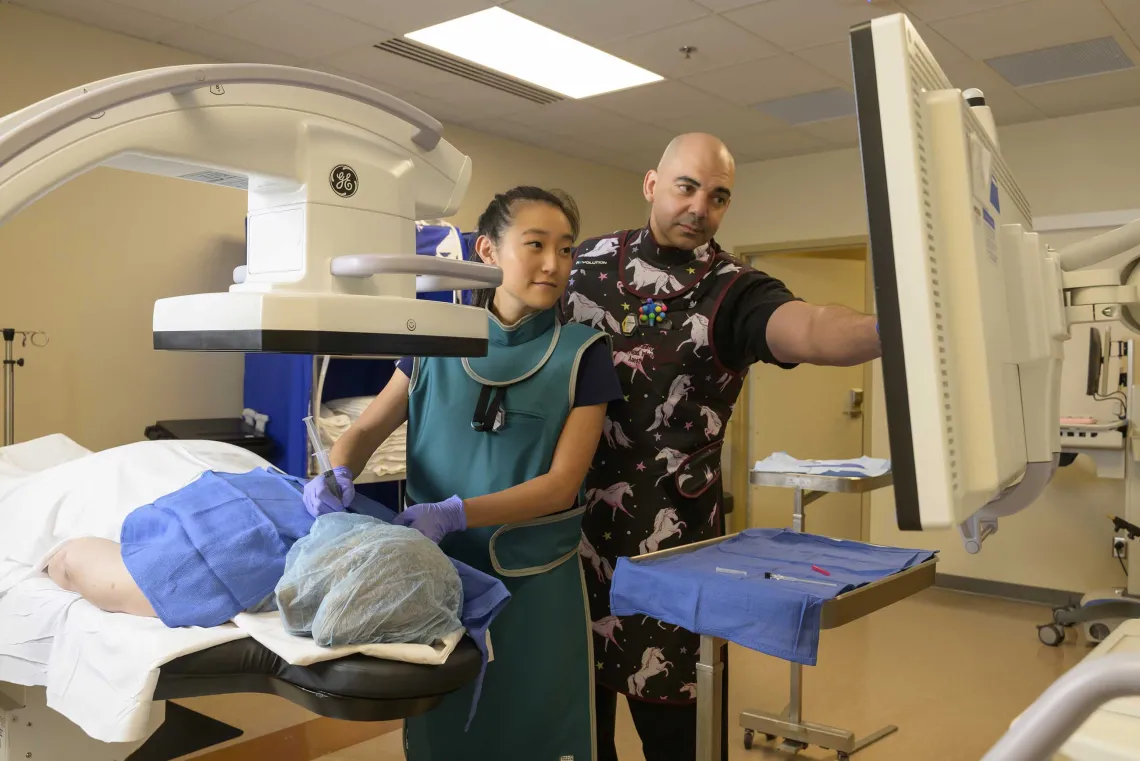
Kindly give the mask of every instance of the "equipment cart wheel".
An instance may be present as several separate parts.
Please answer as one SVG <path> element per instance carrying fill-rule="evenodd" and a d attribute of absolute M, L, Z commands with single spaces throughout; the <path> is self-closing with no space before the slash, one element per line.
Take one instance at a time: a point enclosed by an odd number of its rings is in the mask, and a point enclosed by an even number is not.
<path fill-rule="evenodd" d="M 754 732 L 750 729 L 746 729 L 744 733 L 743 745 L 746 750 L 750 750 L 753 748 L 754 740 Z"/>
<path fill-rule="evenodd" d="M 1051 647 L 1058 647 L 1064 642 L 1065 636 L 1065 631 L 1063 627 L 1057 624 L 1042 625 L 1038 627 L 1038 632 L 1039 640 L 1045 645 Z"/>
<path fill-rule="evenodd" d="M 843 752 L 837 752 L 837 761 L 849 761 L 850 757 L 849 753 Z"/>

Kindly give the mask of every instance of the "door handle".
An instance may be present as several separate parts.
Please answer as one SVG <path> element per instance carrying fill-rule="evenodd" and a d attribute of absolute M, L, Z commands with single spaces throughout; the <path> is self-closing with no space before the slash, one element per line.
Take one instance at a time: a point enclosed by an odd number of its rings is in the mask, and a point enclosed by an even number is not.
<path fill-rule="evenodd" d="M 848 398 L 843 413 L 853 419 L 861 418 L 863 414 L 864 393 L 863 389 L 853 388 L 848 391 Z"/>

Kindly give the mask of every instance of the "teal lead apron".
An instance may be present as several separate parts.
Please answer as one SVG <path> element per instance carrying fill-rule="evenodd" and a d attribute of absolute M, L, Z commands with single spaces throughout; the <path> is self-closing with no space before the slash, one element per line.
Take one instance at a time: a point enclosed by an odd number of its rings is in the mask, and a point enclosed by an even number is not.
<path fill-rule="evenodd" d="M 595 761 L 592 637 L 584 582 L 577 556 L 583 507 L 570 505 L 566 511 L 522 523 L 471 529 L 449 535 L 440 543 L 448 555 L 501 579 L 513 597 L 489 629 L 493 658 L 487 667 L 476 713 L 467 730 L 474 686 L 456 692 L 430 713 L 405 721 L 406 758 L 410 761 Z M 533 314 L 508 329 L 491 314 L 488 356 L 468 359 L 434 357 L 417 360 L 410 387 L 407 446 L 409 503 L 440 502 L 456 494 L 465 499 L 505 490 L 547 473 L 575 393 L 576 372 L 585 349 L 596 340 L 609 340 L 601 333 L 580 324 L 559 325 L 554 310 Z"/>

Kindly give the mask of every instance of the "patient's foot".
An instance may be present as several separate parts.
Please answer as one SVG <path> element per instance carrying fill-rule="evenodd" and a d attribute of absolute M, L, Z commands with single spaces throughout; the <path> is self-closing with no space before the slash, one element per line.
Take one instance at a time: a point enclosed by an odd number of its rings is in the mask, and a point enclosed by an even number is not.
<path fill-rule="evenodd" d="M 155 611 L 129 573 L 123 561 L 118 543 L 100 538 L 82 538 L 66 542 L 48 562 L 47 573 L 56 584 L 65 590 L 77 593 L 97 607 L 105 611 L 157 618 Z"/>

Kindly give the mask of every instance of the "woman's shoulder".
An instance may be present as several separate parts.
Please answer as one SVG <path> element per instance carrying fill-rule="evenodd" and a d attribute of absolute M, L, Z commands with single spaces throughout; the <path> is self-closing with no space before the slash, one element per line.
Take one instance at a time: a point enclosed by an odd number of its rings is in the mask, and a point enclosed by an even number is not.
<path fill-rule="evenodd" d="M 610 336 L 605 332 L 581 323 L 573 322 L 562 324 L 559 339 L 560 347 L 572 348 L 580 352 L 595 346 L 603 346 L 608 349 L 610 345 Z"/>

